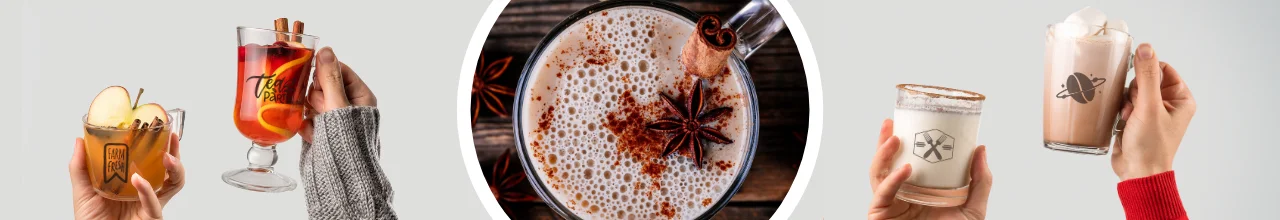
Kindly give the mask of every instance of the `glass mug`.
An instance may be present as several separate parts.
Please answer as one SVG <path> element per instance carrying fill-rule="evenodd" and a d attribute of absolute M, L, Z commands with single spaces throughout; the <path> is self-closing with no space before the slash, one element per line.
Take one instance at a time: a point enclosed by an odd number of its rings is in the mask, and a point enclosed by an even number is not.
<path fill-rule="evenodd" d="M 1132 37 L 1123 31 L 1100 26 L 1070 23 L 1049 24 L 1045 42 L 1046 48 L 1044 72 L 1043 122 L 1044 147 L 1054 150 L 1085 154 L 1104 155 L 1109 152 L 1112 137 L 1118 121 L 1118 114 L 1124 103 L 1125 85 L 1128 70 L 1132 67 L 1130 50 Z"/>
<path fill-rule="evenodd" d="M 632 218 L 647 218 L 643 216 L 636 216 L 636 211 L 621 211 L 616 212 L 592 211 L 602 206 L 629 202 L 603 202 L 594 206 L 575 200 L 574 196 L 556 194 L 565 186 L 553 182 L 557 178 L 561 178 L 560 174 L 544 175 L 540 169 L 546 163 L 554 164 L 557 159 L 552 157 L 547 161 L 544 152 L 539 152 L 537 142 L 545 138 L 540 134 L 535 134 L 540 123 L 526 120 L 537 120 L 540 116 L 532 112 L 541 110 L 539 100 L 546 98 L 554 98 L 553 94 L 558 94 L 568 89 L 545 87 L 539 83 L 553 77 L 544 73 L 540 74 L 543 68 L 550 68 L 558 64 L 552 64 L 564 51 L 548 51 L 561 49 L 557 40 L 572 40 L 591 39 L 590 34 L 582 34 L 579 25 L 589 24 L 591 19 L 609 19 L 611 23 L 614 16 L 624 16 L 623 12 L 635 12 L 637 17 L 649 16 L 653 17 L 672 18 L 670 22 L 653 24 L 658 28 L 666 28 L 648 33 L 655 42 L 649 45 L 659 45 L 658 41 L 666 40 L 653 35 L 671 34 L 662 33 L 671 29 L 659 25 L 672 25 L 678 29 L 682 28 L 695 29 L 699 15 L 693 11 L 665 1 L 605 1 L 587 7 L 576 12 L 561 22 L 546 35 L 531 55 L 525 66 L 516 91 L 514 109 L 518 112 L 513 115 L 513 127 L 517 149 L 528 179 L 541 198 L 561 217 L 569 219 L 600 218 L 621 218 L 629 213 Z M 740 123 L 742 129 L 730 136 L 737 136 L 732 143 L 741 147 L 731 151 L 726 151 L 727 147 L 707 154 L 729 152 L 729 163 L 736 163 L 737 168 L 721 168 L 715 171 L 731 173 L 724 185 L 715 185 L 714 198 L 706 198 L 698 204 L 675 204 L 682 209 L 691 207 L 692 212 L 682 213 L 680 218 L 709 219 L 729 202 L 739 189 L 745 179 L 755 152 L 759 117 L 757 112 L 756 95 L 751 79 L 743 61 L 784 27 L 782 19 L 770 3 L 764 0 L 757 0 L 749 3 L 735 15 L 723 23 L 722 27 L 726 26 L 734 30 L 738 37 L 738 41 L 726 66 L 732 72 L 709 79 L 702 85 L 721 86 L 734 86 L 732 90 L 741 92 L 740 105 L 735 105 L 731 118 L 739 120 L 725 123 Z M 654 49 L 655 54 L 645 54 L 634 59 L 653 59 L 652 63 L 648 62 L 630 63 L 622 62 L 621 68 L 626 69 L 657 69 L 660 62 L 678 62 L 679 58 L 668 55 L 680 53 L 681 47 L 668 48 L 663 47 L 668 56 L 655 55 L 658 49 Z M 642 189 L 638 187 L 628 190 L 629 185 L 620 187 L 606 187 L 614 191 L 614 197 L 620 191 L 624 194 L 636 193 Z M 667 39 L 677 40 L 682 43 L 689 37 L 689 31 L 682 34 L 672 34 Z M 673 154 L 665 160 L 685 160 L 683 156 Z M 605 171 L 597 171 L 595 175 L 607 178 L 612 174 Z M 615 179 L 631 178 L 630 174 L 613 174 Z M 608 28 L 628 28 L 625 26 L 616 26 L 600 25 L 598 30 Z M 686 167 L 666 167 L 666 169 L 695 169 L 694 165 Z M 671 98 L 681 93 L 687 93 L 686 87 L 681 87 Z M 646 38 L 642 43 L 637 39 L 636 45 L 645 45 L 651 42 Z M 584 139 L 593 139 L 596 135 L 578 135 Z M 577 110 L 578 114 L 594 114 L 585 112 L 594 110 Z M 653 95 L 653 90 L 639 90 L 634 92 L 648 91 L 647 95 Z M 619 68 L 616 64 L 604 64 L 610 68 Z M 647 34 L 642 31 L 638 33 L 631 32 L 632 36 Z M 569 113 L 570 116 L 593 117 L 599 116 L 585 116 Z M 726 91 L 721 89 L 705 89 L 709 91 Z M 668 77 L 679 77 L 655 75 L 655 78 Z M 592 27 L 587 25 L 586 31 L 590 33 Z M 584 201 L 581 194 L 575 199 Z M 589 171 L 584 178 L 592 178 Z M 605 139 L 606 135 L 601 134 L 599 139 Z M 653 209 L 659 209 L 658 205 L 654 203 Z M 704 109 L 710 109 L 718 106 L 709 106 Z M 561 175 L 569 171 L 560 170 Z M 665 142 L 668 136 L 661 136 Z M 708 166 L 702 166 L 704 173 Z M 591 71 L 591 76 L 595 76 L 595 71 Z M 628 138 L 619 135 L 618 139 Z M 709 146 L 703 149 L 715 149 Z M 577 77 L 582 75 L 568 74 Z M 618 24 L 608 23 L 612 25 L 626 25 Z M 672 70 L 678 68 L 669 66 Z M 693 83 L 703 83 L 698 80 Z M 716 199 L 713 204 L 710 199 Z M 589 36 L 582 39 L 582 35 Z M 590 160 L 585 164 L 591 164 Z M 567 112 L 576 111 L 571 109 Z"/>
<path fill-rule="evenodd" d="M 900 148 L 893 164 L 895 170 L 908 163 L 912 165 L 911 175 L 895 194 L 897 198 L 904 201 L 922 205 L 940 207 L 953 207 L 966 203 L 969 190 L 971 158 L 976 147 L 982 108 L 986 96 L 974 92 L 935 86 L 907 84 L 897 85 L 898 91 L 894 115 L 893 134 L 900 139 Z"/>
<path fill-rule="evenodd" d="M 282 192 L 294 190 L 297 185 L 293 178 L 274 172 L 273 165 L 277 162 L 276 144 L 286 141 L 295 135 L 302 127 L 305 99 L 313 62 L 314 50 L 317 40 L 315 36 L 248 27 L 237 27 L 239 50 L 238 59 L 236 95 L 233 118 L 239 132 L 253 142 L 246 155 L 249 164 L 247 168 L 230 170 L 222 174 L 222 178 L 226 184 L 251 191 L 268 192 Z"/>
<path fill-rule="evenodd" d="M 172 136 L 181 139 L 184 121 L 185 111 L 181 109 L 172 109 L 167 111 L 170 121 L 162 123 L 160 127 L 150 126 L 140 129 L 124 129 L 113 127 L 92 125 L 87 122 L 87 115 L 83 118 L 85 153 L 88 171 L 93 189 L 102 197 L 119 201 L 137 201 L 137 189 L 131 184 L 132 176 L 135 172 L 148 181 L 153 189 L 157 191 L 161 190 L 167 171 L 163 164 L 164 159 L 168 153 Z"/>

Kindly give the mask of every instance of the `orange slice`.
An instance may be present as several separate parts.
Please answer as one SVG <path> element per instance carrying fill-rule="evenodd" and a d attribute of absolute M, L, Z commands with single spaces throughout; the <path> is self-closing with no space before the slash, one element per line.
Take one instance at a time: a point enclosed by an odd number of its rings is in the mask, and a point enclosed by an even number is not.
<path fill-rule="evenodd" d="M 302 110 L 302 105 L 297 105 L 274 103 L 266 103 L 259 108 L 257 120 L 264 129 L 279 134 L 283 137 L 288 137 L 294 132 L 282 127 L 286 125 L 290 114 L 300 114 Z"/>

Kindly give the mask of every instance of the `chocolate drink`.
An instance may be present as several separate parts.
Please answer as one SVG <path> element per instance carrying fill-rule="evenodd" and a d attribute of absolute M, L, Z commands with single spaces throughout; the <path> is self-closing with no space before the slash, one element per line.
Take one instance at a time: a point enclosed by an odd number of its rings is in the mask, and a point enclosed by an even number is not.
<path fill-rule="evenodd" d="M 739 175 L 751 143 L 754 117 L 737 64 L 731 61 L 725 74 L 704 79 L 704 110 L 726 107 L 731 111 L 702 124 L 733 140 L 729 145 L 703 141 L 704 157 L 697 165 L 689 149 L 682 149 L 668 156 L 662 156 L 665 145 L 677 134 L 645 128 L 662 118 L 678 118 L 664 107 L 663 94 L 672 98 L 682 107 L 699 77 L 685 73 L 680 62 L 681 50 L 695 27 L 693 22 L 673 13 L 648 7 L 623 6 L 592 13 L 569 26 L 547 44 L 532 65 L 521 97 L 523 104 L 519 109 L 523 146 L 530 158 L 536 185 L 545 186 L 544 199 L 561 204 L 575 216 L 587 219 L 693 219 L 714 207 L 731 188 Z"/>
<path fill-rule="evenodd" d="M 1045 148 L 1072 152 L 1092 154 L 1107 154 L 1109 147 L 1118 112 L 1123 105 L 1126 74 L 1129 66 L 1131 39 L 1128 34 L 1118 30 L 1083 24 L 1060 23 L 1050 26 L 1046 34 L 1046 42 L 1043 119 Z"/>

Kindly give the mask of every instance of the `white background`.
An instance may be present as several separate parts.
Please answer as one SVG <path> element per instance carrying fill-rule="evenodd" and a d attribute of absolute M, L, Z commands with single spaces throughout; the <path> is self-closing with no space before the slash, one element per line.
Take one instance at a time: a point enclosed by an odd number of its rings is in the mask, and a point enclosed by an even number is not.
<path fill-rule="evenodd" d="M 1174 65 L 1188 82 L 1200 106 L 1175 163 L 1183 200 L 1193 218 L 1228 219 L 1264 219 L 1280 192 L 1273 184 L 1280 176 L 1273 161 L 1280 151 L 1273 143 L 1278 93 L 1272 85 L 1280 79 L 1270 65 L 1280 60 L 1280 46 L 1267 40 L 1280 39 L 1280 1 L 826 1 L 798 0 L 791 2 L 807 30 L 822 68 L 826 100 L 823 145 L 811 182 L 793 217 L 797 219 L 863 219 L 870 192 L 866 174 L 880 120 L 891 116 L 895 83 L 924 83 L 974 90 L 988 95 L 979 142 L 989 146 L 990 162 L 996 177 L 988 216 L 992 219 L 1122 219 L 1123 213 L 1114 189 L 1117 181 L 1105 156 L 1087 156 L 1048 151 L 1041 147 L 1040 113 L 1044 27 L 1089 4 L 1115 17 L 1127 20 L 1136 42 L 1153 42 L 1160 57 Z M 154 1 L 106 2 L 74 0 L 5 1 L 3 17 L 8 42 L 2 51 L 21 51 L 21 63 L 3 69 L 22 73 L 10 93 L 20 93 L 20 116 L 6 118 L 19 126 L 20 150 L 12 150 L 5 167 L 19 167 L 21 183 L 4 198 L 6 208 L 19 207 L 20 219 L 69 219 L 71 208 L 66 165 L 74 138 L 82 135 L 79 119 L 98 90 L 110 85 L 148 89 L 142 100 L 188 109 L 187 132 L 182 144 L 189 185 L 164 210 L 171 219 L 305 219 L 303 189 L 277 194 L 249 192 L 225 185 L 218 177 L 225 170 L 243 167 L 248 141 L 238 134 L 230 118 L 233 100 L 235 25 L 269 27 L 275 17 L 307 21 L 307 32 L 320 37 L 320 44 L 334 46 L 339 58 L 354 67 L 376 92 L 382 109 L 383 165 L 396 191 L 395 208 L 404 219 L 452 218 L 475 219 L 487 216 L 463 167 L 456 123 L 457 77 L 468 43 L 488 1 L 363 1 L 279 2 L 249 1 L 186 2 Z M 298 138 L 282 144 L 279 171 L 297 178 Z"/>

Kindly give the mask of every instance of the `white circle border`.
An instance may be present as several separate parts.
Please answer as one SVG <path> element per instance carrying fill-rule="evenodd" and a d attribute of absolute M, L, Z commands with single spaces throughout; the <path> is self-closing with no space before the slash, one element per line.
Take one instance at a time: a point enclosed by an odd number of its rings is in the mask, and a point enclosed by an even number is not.
<path fill-rule="evenodd" d="M 801 162 L 790 189 L 771 219 L 785 219 L 791 215 L 806 189 L 816 162 L 822 136 L 823 98 L 819 68 L 808 35 L 796 14 L 787 0 L 771 0 L 789 29 L 800 54 L 807 81 L 810 114 L 808 132 Z M 457 108 L 457 124 L 462 160 L 477 196 L 492 219 L 510 219 L 494 199 L 490 199 L 492 195 L 477 158 L 470 121 L 470 92 L 475 66 L 489 32 L 510 0 L 494 0 L 488 7 L 478 23 L 466 50 L 459 77 Z"/>

